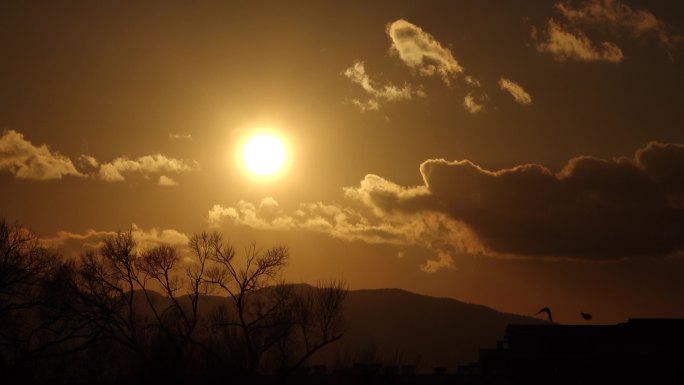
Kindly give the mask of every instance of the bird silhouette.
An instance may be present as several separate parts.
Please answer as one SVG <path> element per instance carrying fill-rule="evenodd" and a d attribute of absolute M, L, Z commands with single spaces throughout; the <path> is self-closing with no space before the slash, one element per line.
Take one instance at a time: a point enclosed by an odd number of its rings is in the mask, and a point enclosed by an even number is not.
<path fill-rule="evenodd" d="M 548 317 L 549 322 L 553 322 L 552 318 L 552 314 L 550 309 L 548 307 L 544 307 L 535 314 L 536 315 L 537 315 L 541 313 L 546 313 Z"/>
<path fill-rule="evenodd" d="M 581 316 L 583 319 L 588 321 L 592 319 L 592 314 L 588 313 L 580 312 Z"/>

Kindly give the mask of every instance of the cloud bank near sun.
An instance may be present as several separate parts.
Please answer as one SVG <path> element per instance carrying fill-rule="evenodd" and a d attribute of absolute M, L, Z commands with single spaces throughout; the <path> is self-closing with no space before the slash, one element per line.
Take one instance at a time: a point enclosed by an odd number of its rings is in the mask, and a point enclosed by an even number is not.
<path fill-rule="evenodd" d="M 176 174 L 199 170 L 199 164 L 195 161 L 171 158 L 161 154 L 146 155 L 133 159 L 124 156 L 118 157 L 109 162 L 101 163 L 95 157 L 87 155 L 80 155 L 75 162 L 70 158 L 51 149 L 47 144 L 35 145 L 24 138 L 23 134 L 13 130 L 6 130 L 0 137 L 0 172 L 9 172 L 19 179 L 29 179 L 42 181 L 60 179 L 67 176 L 98 179 L 107 182 L 122 182 L 126 180 L 127 175 L 139 174 L 148 179 L 153 175 L 158 175 L 157 183 L 161 186 L 173 186 L 178 185 L 177 181 L 166 175 L 158 174 Z"/>
<path fill-rule="evenodd" d="M 525 164 L 507 169 L 487 170 L 467 160 L 455 161 L 432 159 L 421 163 L 420 170 L 424 183 L 417 186 L 402 186 L 376 175 L 367 175 L 358 186 L 344 188 L 345 204 L 303 203 L 294 213 L 286 213 L 273 198 L 266 198 L 258 204 L 242 201 L 230 208 L 215 204 L 208 213 L 207 220 L 212 226 L 226 222 L 260 229 L 316 231 L 344 240 L 397 245 L 418 245 L 433 251 L 435 259 L 423 262 L 422 269 L 431 272 L 454 266 L 453 255 L 470 254 L 501 258 L 534 258 L 598 262 L 614 261 L 629 258 L 680 255 L 684 250 L 684 161 L 684 145 L 652 142 L 635 152 L 634 156 L 609 159 L 581 156 L 570 159 L 560 171 L 554 172 L 539 164 Z"/>

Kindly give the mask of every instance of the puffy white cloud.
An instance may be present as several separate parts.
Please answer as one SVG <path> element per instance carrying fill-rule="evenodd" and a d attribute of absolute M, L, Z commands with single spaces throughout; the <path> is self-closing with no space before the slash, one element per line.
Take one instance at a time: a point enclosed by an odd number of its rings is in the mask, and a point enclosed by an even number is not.
<path fill-rule="evenodd" d="M 229 207 L 215 205 L 208 211 L 207 222 L 212 226 L 218 226 L 224 223 L 240 226 L 247 226 L 258 229 L 275 230 L 308 231 L 326 234 L 332 237 L 352 242 L 362 242 L 372 244 L 388 244 L 398 246 L 408 246 L 419 245 L 434 253 L 434 260 L 427 260 L 421 267 L 422 271 L 431 272 L 454 267 L 453 260 L 444 250 L 448 248 L 480 252 L 476 244 L 469 244 L 468 230 L 454 221 L 439 213 L 425 213 L 417 214 L 394 211 L 385 211 L 376 206 L 369 206 L 371 199 L 378 199 L 378 190 L 385 189 L 385 193 L 394 196 L 400 196 L 399 200 L 420 196 L 422 189 L 415 190 L 401 187 L 390 182 L 386 183 L 368 176 L 358 188 L 347 188 L 346 195 L 349 200 L 347 205 L 335 204 L 327 204 L 322 202 L 302 203 L 291 213 L 287 214 L 273 198 L 264 198 L 258 205 L 240 200 L 235 206 Z M 458 241 L 452 242 L 452 238 Z"/>
<path fill-rule="evenodd" d="M 11 173 L 17 178 L 23 179 L 44 180 L 61 179 L 65 176 L 85 177 L 85 175 L 77 170 L 70 158 L 53 151 L 45 144 L 38 146 L 33 145 L 30 141 L 26 140 L 22 134 L 13 130 L 3 131 L 0 137 L 0 171 L 6 171 Z"/>
<path fill-rule="evenodd" d="M 157 227 L 153 227 L 146 230 L 141 228 L 135 224 L 132 224 L 131 231 L 139 249 L 144 250 L 163 244 L 181 248 L 187 247 L 190 238 L 184 233 L 174 229 L 164 229 Z"/>
<path fill-rule="evenodd" d="M 21 134 L 13 130 L 3 131 L 0 137 L 0 172 L 5 171 L 12 173 L 16 178 L 24 179 L 45 180 L 60 179 L 65 176 L 88 177 L 97 178 L 109 182 L 120 182 L 126 179 L 125 174 L 138 173 L 147 178 L 152 174 L 167 173 L 177 173 L 198 170 L 199 166 L 197 162 L 171 158 L 161 154 L 147 155 L 132 159 L 125 157 L 119 157 L 110 162 L 102 163 L 92 156 L 88 155 L 80 155 L 76 160 L 77 168 L 69 157 L 53 151 L 45 144 L 36 147 Z M 177 181 L 166 175 L 160 175 L 156 182 L 161 186 L 169 186 L 178 185 Z"/>
<path fill-rule="evenodd" d="M 158 185 L 168 187 L 173 186 L 177 186 L 179 183 L 175 180 L 171 178 L 164 175 L 161 175 L 158 180 Z"/>
<path fill-rule="evenodd" d="M 218 204 L 214 205 L 207 214 L 207 223 L 211 226 L 218 226 L 226 220 L 237 225 L 243 225 L 259 229 L 273 229 L 282 230 L 294 228 L 294 223 L 292 218 L 282 213 L 279 203 L 271 197 L 266 197 L 261 200 L 258 205 L 242 200 L 237 203 L 235 207 L 224 207 Z"/>
<path fill-rule="evenodd" d="M 154 173 L 177 173 L 195 170 L 199 169 L 198 162 L 181 160 L 182 159 L 169 158 L 160 154 L 142 156 L 136 159 L 130 159 L 126 157 L 119 157 L 110 162 L 101 164 L 99 170 L 99 178 L 108 182 L 118 182 L 126 180 L 124 174 L 135 173 L 139 173 L 146 177 Z"/>
<path fill-rule="evenodd" d="M 528 105 L 532 104 L 532 99 L 530 95 L 525 91 L 523 87 L 516 83 L 508 79 L 501 77 L 499 81 L 499 85 L 501 89 L 509 93 L 514 99 L 518 103 L 522 105 Z"/>
<path fill-rule="evenodd" d="M 217 226 L 221 224 L 225 219 L 234 220 L 238 218 L 238 214 L 235 208 L 229 207 L 224 207 L 218 204 L 216 204 L 209 210 L 206 221 L 211 226 Z"/>
<path fill-rule="evenodd" d="M 99 163 L 97 159 L 92 156 L 86 155 L 80 155 L 78 159 L 80 165 L 87 168 L 95 169 L 99 168 Z"/>

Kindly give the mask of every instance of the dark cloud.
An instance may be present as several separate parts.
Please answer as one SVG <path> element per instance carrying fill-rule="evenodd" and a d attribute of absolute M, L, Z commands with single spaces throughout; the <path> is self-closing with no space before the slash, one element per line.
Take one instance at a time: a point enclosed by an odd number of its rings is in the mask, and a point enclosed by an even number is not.
<path fill-rule="evenodd" d="M 672 33 L 670 26 L 647 9 L 634 9 L 619 0 L 589 0 L 575 8 L 568 2 L 562 2 L 555 4 L 554 8 L 571 23 L 579 25 L 599 26 L 611 30 L 624 30 L 634 37 L 655 37 L 663 46 L 673 46 L 682 40 L 683 36 Z"/>
<path fill-rule="evenodd" d="M 554 4 L 554 10 L 560 15 L 560 20 L 553 18 L 548 20 L 546 28 L 539 31 L 533 28 L 533 38 L 540 39 L 537 43 L 537 49 L 541 52 L 551 53 L 557 60 L 600 61 L 615 63 L 623 61 L 625 57 L 621 48 L 613 42 L 607 41 L 597 42 L 586 35 L 589 30 L 608 35 L 612 38 L 619 38 L 625 34 L 636 39 L 655 39 L 662 46 L 671 49 L 675 47 L 683 40 L 684 36 L 672 32 L 672 28 L 665 22 L 646 9 L 634 9 L 619 0 L 586 0 L 576 7 L 569 1 L 565 1 Z"/>
<path fill-rule="evenodd" d="M 584 156 L 571 159 L 560 172 L 554 173 L 541 165 L 529 164 L 496 171 L 486 170 L 468 161 L 427 160 L 419 167 L 426 185 L 413 189 L 429 193 L 410 194 L 405 190 L 382 188 L 383 182 L 362 183 L 355 193 L 365 196 L 370 206 L 385 213 L 430 211 L 443 213 L 453 220 L 466 225 L 487 254 L 497 256 L 565 258 L 597 261 L 646 256 L 663 256 L 679 253 L 684 247 L 684 146 L 677 144 L 650 143 L 632 157 L 607 160 Z"/>

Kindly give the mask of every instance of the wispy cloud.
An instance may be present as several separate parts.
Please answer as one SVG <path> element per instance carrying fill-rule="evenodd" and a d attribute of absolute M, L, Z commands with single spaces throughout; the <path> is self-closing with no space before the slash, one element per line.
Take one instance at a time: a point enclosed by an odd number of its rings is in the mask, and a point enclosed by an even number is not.
<path fill-rule="evenodd" d="M 594 43 L 580 30 L 571 30 L 564 27 L 557 21 L 550 19 L 547 24 L 546 34 L 546 38 L 537 44 L 537 49 L 541 52 L 546 52 L 552 54 L 555 59 L 561 61 L 571 60 L 584 61 L 601 61 L 613 63 L 620 63 L 624 58 L 623 52 L 615 43 L 609 42 L 603 42 L 599 44 Z"/>
<path fill-rule="evenodd" d="M 363 111 L 372 110 L 378 110 L 380 107 L 380 102 L 409 100 L 416 96 L 421 97 L 426 97 L 425 93 L 420 88 L 416 88 L 406 83 L 402 86 L 397 86 L 391 83 L 381 85 L 371 79 L 366 71 L 364 62 L 360 61 L 356 61 L 353 65 L 344 71 L 343 75 L 354 83 L 360 85 L 365 92 L 370 96 L 370 99 L 364 102 L 357 99 L 353 99 L 353 103 Z"/>
<path fill-rule="evenodd" d="M 192 135 L 190 134 L 170 133 L 169 135 L 169 139 L 174 140 L 192 140 Z"/>
<path fill-rule="evenodd" d="M 48 180 L 61 179 L 66 176 L 84 177 L 87 176 L 77 170 L 71 159 L 50 149 L 46 144 L 35 146 L 30 141 L 26 140 L 22 134 L 13 130 L 3 131 L 0 137 L 0 171 L 10 172 L 17 178 L 23 179 L 44 180 Z"/>
<path fill-rule="evenodd" d="M 600 61 L 615 63 L 621 62 L 625 58 L 622 49 L 614 42 L 605 41 L 595 42 L 586 34 L 591 31 L 616 39 L 626 36 L 640 40 L 654 39 L 669 51 L 684 40 L 684 36 L 672 32 L 672 28 L 665 22 L 654 15 L 651 11 L 644 9 L 635 9 L 619 0 L 588 0 L 575 7 L 568 1 L 559 2 L 554 5 L 554 10 L 560 15 L 558 19 L 550 19 L 547 23 L 546 28 L 539 34 L 533 29 L 533 38 L 538 39 L 537 48 L 540 52 L 551 53 L 557 60 Z"/>
<path fill-rule="evenodd" d="M 377 100 L 373 99 L 371 99 L 364 101 L 357 99 L 352 99 L 351 101 L 353 105 L 355 105 L 361 112 L 372 111 L 376 111 L 380 109 L 380 105 Z"/>
<path fill-rule="evenodd" d="M 445 83 L 449 84 L 452 78 L 463 73 L 464 69 L 454 57 L 451 51 L 443 46 L 431 35 L 418 26 L 403 19 L 399 19 L 387 25 L 386 32 L 389 36 L 392 42 L 391 51 L 398 56 L 401 61 L 421 75 L 426 76 L 439 75 Z"/>
<path fill-rule="evenodd" d="M 438 251 L 436 254 L 436 258 L 425 261 L 425 263 L 420 266 L 421 270 L 428 273 L 434 273 L 441 270 L 448 269 L 456 269 L 453 257 L 448 253 L 444 251 Z"/>
<path fill-rule="evenodd" d="M 463 105 L 467 111 L 474 114 L 483 110 L 488 97 L 481 89 L 481 82 L 466 72 L 456 59 L 451 50 L 443 45 L 430 34 L 417 25 L 403 19 L 399 19 L 386 25 L 385 31 L 391 41 L 390 54 L 411 70 L 412 75 L 427 77 L 434 76 L 438 77 L 447 85 L 451 85 L 453 81 L 458 79 L 470 93 L 465 97 Z M 400 86 L 390 83 L 382 85 L 372 79 L 366 71 L 364 61 L 356 60 L 353 65 L 344 71 L 343 75 L 353 82 L 361 86 L 364 91 L 369 95 L 369 99 L 365 100 L 355 98 L 350 101 L 362 112 L 379 110 L 384 102 L 404 100 L 409 100 L 415 97 L 423 97 L 427 96 L 422 86 L 416 86 L 405 83 Z"/>
<path fill-rule="evenodd" d="M 509 93 L 514 99 L 518 104 L 524 105 L 528 105 L 532 104 L 532 99 L 530 95 L 525 91 L 523 87 L 516 83 L 508 79 L 501 77 L 498 83 L 501 89 Z"/>
<path fill-rule="evenodd" d="M 644 9 L 634 9 L 619 0 L 590 0 L 585 2 L 580 6 L 574 9 L 569 2 L 560 2 L 554 5 L 555 9 L 573 25 L 587 25 L 603 27 L 608 30 L 621 29 L 628 32 L 631 36 L 640 38 L 653 37 L 663 46 L 672 46 L 682 41 L 684 36 L 672 33 L 668 24 L 654 15 L 651 11 Z"/>
<path fill-rule="evenodd" d="M 484 109 L 484 103 L 479 102 L 473 94 L 474 93 L 468 93 L 464 98 L 463 105 L 466 109 L 466 110 L 472 114 L 476 114 L 480 112 Z"/>
<path fill-rule="evenodd" d="M 54 237 L 43 238 L 41 241 L 45 246 L 57 249 L 65 253 L 66 255 L 77 256 L 84 251 L 95 250 L 102 246 L 102 240 L 107 237 L 116 235 L 116 231 L 90 229 L 81 233 L 65 231 L 58 231 Z M 189 237 L 184 233 L 175 229 L 164 229 L 159 227 L 155 227 L 144 229 L 135 224 L 132 224 L 130 230 L 139 250 L 145 250 L 163 244 L 173 246 L 182 250 L 188 245 Z"/>

